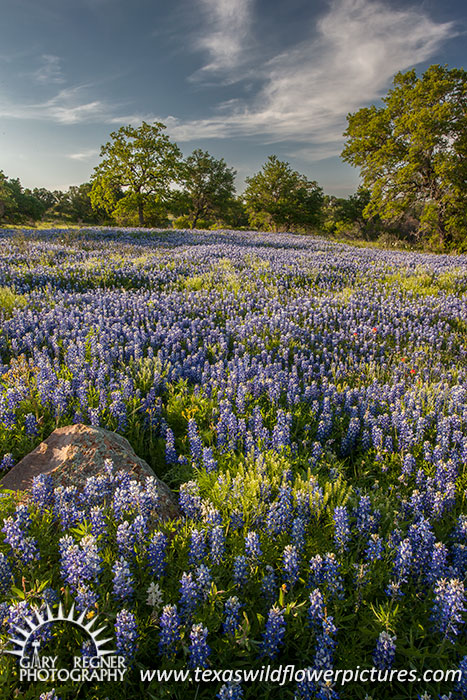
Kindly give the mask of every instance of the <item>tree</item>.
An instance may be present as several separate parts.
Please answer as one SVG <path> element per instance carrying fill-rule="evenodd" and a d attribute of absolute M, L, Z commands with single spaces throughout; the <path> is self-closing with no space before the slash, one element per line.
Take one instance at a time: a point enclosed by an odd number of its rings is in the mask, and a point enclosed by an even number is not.
<path fill-rule="evenodd" d="M 247 187 L 244 193 L 244 198 L 251 226 L 276 231 L 280 229 L 287 230 L 306 229 L 313 228 L 320 223 L 323 200 L 323 192 L 316 182 L 308 180 L 305 176 L 291 169 L 288 163 L 280 161 L 276 156 L 271 155 L 263 167 L 262 171 L 250 178 L 246 178 Z"/>
<path fill-rule="evenodd" d="M 179 177 L 180 150 L 163 132 L 165 126 L 159 122 L 149 124 L 143 121 L 140 127 L 123 126 L 116 132 L 110 133 L 110 141 L 101 147 L 102 162 L 96 167 L 92 180 L 91 201 L 94 208 L 102 208 L 115 217 L 137 212 L 139 226 L 144 226 L 147 212 L 153 214 L 155 209 L 159 211 L 169 196 L 171 185 Z M 124 197 L 119 198 L 118 194 L 122 189 Z"/>
<path fill-rule="evenodd" d="M 8 186 L 8 182 L 7 178 L 4 173 L 0 169 L 0 219 L 8 219 L 12 213 L 16 211 L 16 204 L 13 197 L 10 189 Z"/>
<path fill-rule="evenodd" d="M 213 157 L 206 151 L 197 148 L 184 162 L 183 177 L 183 189 L 182 193 L 185 209 L 188 214 L 191 228 L 195 228 L 199 219 L 220 218 L 226 216 L 235 196 L 235 181 L 236 171 L 228 167 L 223 159 L 219 160 Z"/>
<path fill-rule="evenodd" d="M 92 206 L 90 197 L 92 186 L 90 182 L 75 186 L 70 186 L 67 192 L 54 193 L 56 196 L 56 202 L 53 208 L 53 213 L 67 217 L 72 221 L 78 222 L 95 223 L 99 223 L 104 221 L 108 218 L 104 209 Z"/>
<path fill-rule="evenodd" d="M 366 216 L 379 215 L 386 224 L 395 225 L 410 217 L 415 217 L 418 236 L 428 236 L 442 247 L 462 246 L 467 230 L 467 75 L 465 70 L 433 65 L 418 79 L 415 70 L 396 74 L 392 87 L 383 99 L 383 106 L 364 108 L 353 114 L 348 114 L 347 140 L 342 156 L 344 160 L 361 169 L 363 184 L 372 194 L 364 212 Z"/>
<path fill-rule="evenodd" d="M 354 238 L 362 238 L 366 240 L 371 240 L 379 233 L 380 227 L 379 217 L 366 215 L 365 212 L 371 198 L 371 193 L 366 189 L 359 187 L 356 193 L 352 194 L 347 198 L 333 198 L 329 204 L 331 224 L 333 232 Z"/>
<path fill-rule="evenodd" d="M 53 192 L 43 187 L 41 188 L 34 188 L 32 191 L 33 196 L 40 201 L 43 205 L 45 211 L 51 209 L 57 202 L 57 191 Z"/>
<path fill-rule="evenodd" d="M 11 222 L 21 222 L 29 220 L 34 221 L 41 218 L 46 209 L 44 203 L 39 199 L 28 189 L 23 188 L 19 179 L 8 179 L 0 170 L 0 217 Z"/>

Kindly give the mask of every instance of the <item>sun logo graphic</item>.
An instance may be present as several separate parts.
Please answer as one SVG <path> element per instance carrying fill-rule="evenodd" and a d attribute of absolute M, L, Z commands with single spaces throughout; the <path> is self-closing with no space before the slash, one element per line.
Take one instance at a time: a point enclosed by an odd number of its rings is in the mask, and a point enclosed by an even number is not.
<path fill-rule="evenodd" d="M 90 622 L 86 622 L 86 611 L 76 616 L 74 604 L 66 615 L 61 602 L 55 614 L 49 605 L 43 612 L 33 607 L 31 615 L 23 616 L 22 625 L 14 625 L 14 635 L 10 635 L 9 641 L 13 648 L 4 648 L 3 653 L 19 657 L 20 680 L 32 682 L 41 681 L 56 681 L 65 682 L 70 680 L 75 682 L 92 681 L 122 681 L 126 672 L 126 666 L 124 657 L 116 655 L 115 650 L 104 648 L 113 638 L 101 638 L 106 629 L 105 625 L 96 627 L 98 617 L 92 618 Z M 58 656 L 40 655 L 39 651 L 41 644 L 39 637 L 45 630 L 49 630 L 54 624 L 73 625 L 85 633 L 90 643 L 89 648 L 95 650 L 95 654 L 89 653 L 74 656 L 71 668 L 58 666 Z"/>

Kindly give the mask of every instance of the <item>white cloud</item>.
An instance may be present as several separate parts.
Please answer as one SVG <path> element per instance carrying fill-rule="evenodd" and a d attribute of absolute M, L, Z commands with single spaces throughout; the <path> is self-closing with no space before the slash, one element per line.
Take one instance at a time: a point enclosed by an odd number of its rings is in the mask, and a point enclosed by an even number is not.
<path fill-rule="evenodd" d="M 84 88 L 79 86 L 72 88 L 62 89 L 52 98 L 41 103 L 15 104 L 6 102 L 0 103 L 0 117 L 19 119 L 52 121 L 61 124 L 74 124 L 87 121 L 101 122 L 106 120 L 112 108 L 104 102 L 97 100 L 88 101 L 83 98 Z"/>
<path fill-rule="evenodd" d="M 41 65 L 32 75 L 37 82 L 45 84 L 56 84 L 64 82 L 64 78 L 62 73 L 60 64 L 61 62 L 58 56 L 50 54 L 43 54 L 41 57 Z"/>
<path fill-rule="evenodd" d="M 82 161 L 86 161 L 92 159 L 100 153 L 99 149 L 95 149 L 91 148 L 92 149 L 87 149 L 81 152 L 70 154 L 69 153 L 68 157 L 74 160 Z"/>
<path fill-rule="evenodd" d="M 264 143 L 284 141 L 314 141 L 320 148 L 301 152 L 314 161 L 338 153 L 341 147 L 346 114 L 376 100 L 385 93 L 394 74 L 429 59 L 442 43 L 457 33 L 453 23 L 435 23 L 419 8 L 393 9 L 378 0 L 335 0 L 310 33 L 311 37 L 256 68 L 256 74 L 263 79 L 263 87 L 251 102 L 236 100 L 219 106 L 217 113 L 210 117 L 195 121 L 167 120 L 167 124 L 173 137 L 182 141 L 203 138 L 222 138 L 238 135 L 246 136 L 250 135 L 261 136 Z"/>
<path fill-rule="evenodd" d="M 250 16 L 252 0 L 199 0 L 205 19 L 205 33 L 195 41 L 195 48 L 207 51 L 210 57 L 210 62 L 193 75 L 192 79 L 199 79 L 209 73 L 225 73 L 233 70 L 244 62 L 246 45 L 250 35 L 250 28 L 251 20 Z"/>
<path fill-rule="evenodd" d="M 259 47 L 248 49 L 252 42 L 251 0 L 200 0 L 209 17 L 208 30 L 197 42 L 197 47 L 209 52 L 210 60 L 199 75 L 211 74 L 249 81 L 252 75 L 263 85 L 253 97 L 225 101 L 211 114 L 196 120 L 182 120 L 175 115 L 128 113 L 128 106 L 92 98 L 92 84 L 59 90 L 51 99 L 35 104 L 0 103 L 0 116 L 21 119 L 38 119 L 65 125 L 92 122 L 116 126 L 159 120 L 166 124 L 169 136 L 181 142 L 211 138 L 254 137 L 263 143 L 289 142 L 291 155 L 314 161 L 338 154 L 342 146 L 342 133 L 346 125 L 345 115 L 377 100 L 387 91 L 394 74 L 428 60 L 444 42 L 458 33 L 453 22 L 436 23 L 419 7 L 392 8 L 380 0 L 333 0 L 325 13 L 309 30 L 309 38 L 269 60 L 258 61 Z M 69 156 L 81 161 L 93 155 L 82 152 Z M 57 62 L 50 59 L 48 68 L 52 81 Z"/>

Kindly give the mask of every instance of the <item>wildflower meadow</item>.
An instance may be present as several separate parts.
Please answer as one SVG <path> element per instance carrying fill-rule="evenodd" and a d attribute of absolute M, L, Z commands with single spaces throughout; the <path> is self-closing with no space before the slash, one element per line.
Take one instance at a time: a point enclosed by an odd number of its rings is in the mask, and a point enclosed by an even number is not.
<path fill-rule="evenodd" d="M 466 577 L 467 569 L 467 256 L 437 255 L 344 245 L 309 236 L 252 232 L 77 229 L 0 230 L 0 477 L 58 427 L 80 422 L 124 434 L 134 449 L 175 492 L 182 516 L 167 521 L 159 516 L 157 484 L 150 477 L 141 485 L 107 462 L 105 472 L 88 480 L 84 489 L 54 487 L 50 476 L 37 477 L 28 499 L 9 491 L 0 491 L 0 644 L 4 651 L 27 619 L 37 622 L 45 610 L 74 609 L 87 622 L 101 622 L 112 647 L 127 663 L 122 681 L 21 681 L 18 658 L 0 653 L 0 698 L 34 699 L 190 698 L 316 700 L 460 700 L 467 697 Z M 37 625 L 31 642 L 41 655 L 93 657 L 93 643 L 79 627 L 62 623 Z M 378 669 L 380 681 L 311 680 L 302 674 L 280 685 L 269 678 L 238 679 L 232 671 L 248 672 L 290 665 L 297 670 Z M 155 680 L 141 674 L 147 669 L 192 671 L 191 680 Z M 429 669 L 461 671 L 451 680 L 421 680 Z M 196 669 L 227 671 L 210 682 L 193 680 Z M 412 681 L 390 680 L 391 669 L 406 669 Z"/>

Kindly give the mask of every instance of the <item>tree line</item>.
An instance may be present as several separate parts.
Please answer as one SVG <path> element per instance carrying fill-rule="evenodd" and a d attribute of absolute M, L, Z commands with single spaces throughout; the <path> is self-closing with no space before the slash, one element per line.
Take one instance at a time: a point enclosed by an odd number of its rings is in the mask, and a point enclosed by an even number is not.
<path fill-rule="evenodd" d="M 70 187 L 67 192 L 51 191 L 44 188 L 24 189 L 18 179 L 8 179 L 0 170 L 0 223 L 20 223 L 52 218 L 87 224 L 189 228 L 251 228 L 267 231 L 318 232 L 333 235 L 374 240 L 384 237 L 422 243 L 439 250 L 467 250 L 467 72 L 434 64 L 419 78 L 414 70 L 397 74 L 381 105 L 361 109 L 347 117 L 346 142 L 341 155 L 343 160 L 360 169 L 361 185 L 356 193 L 345 199 L 326 195 L 318 183 L 292 169 L 290 164 L 271 155 L 258 173 L 246 178 L 246 188 L 240 197 L 235 192 L 235 170 L 200 148 L 184 159 L 178 145 L 169 139 L 162 122 L 144 123 L 137 127 L 125 126 L 110 134 L 108 142 L 101 147 L 100 160 L 89 182 Z"/>

